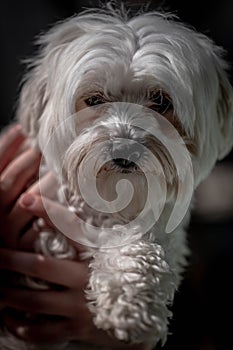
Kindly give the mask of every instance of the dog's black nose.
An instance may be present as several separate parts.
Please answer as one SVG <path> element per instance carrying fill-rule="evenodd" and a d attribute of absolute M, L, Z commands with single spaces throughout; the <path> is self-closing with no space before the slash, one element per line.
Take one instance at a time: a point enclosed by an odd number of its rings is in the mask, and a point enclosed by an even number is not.
<path fill-rule="evenodd" d="M 112 145 L 112 160 L 114 164 L 124 169 L 136 168 L 142 156 L 143 151 L 142 149 L 142 145 L 134 141 L 128 139 L 124 140 L 123 141 L 122 139 L 118 141 L 114 141 Z"/>
<path fill-rule="evenodd" d="M 133 168 L 135 167 L 135 163 L 132 161 L 126 160 L 128 159 L 120 158 L 117 158 L 113 159 L 114 164 L 122 168 L 127 169 Z"/>

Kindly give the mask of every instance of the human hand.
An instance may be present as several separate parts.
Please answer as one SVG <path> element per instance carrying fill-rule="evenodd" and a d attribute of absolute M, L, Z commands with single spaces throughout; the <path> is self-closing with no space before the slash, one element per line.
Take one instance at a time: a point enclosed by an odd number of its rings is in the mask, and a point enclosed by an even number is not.
<path fill-rule="evenodd" d="M 87 309 L 83 290 L 87 284 L 88 268 L 86 262 L 81 262 L 78 258 L 78 254 L 76 260 L 61 260 L 32 253 L 23 251 L 14 251 L 2 248 L 0 251 L 0 270 L 11 271 L 25 275 L 41 279 L 59 286 L 59 288 L 42 291 L 6 286 L 0 289 L 1 301 L 0 300 L 1 308 L 11 308 L 13 311 L 5 313 L 3 316 L 5 324 L 9 331 L 25 340 L 36 342 L 58 342 L 78 337 L 84 333 L 88 323 L 93 325 L 90 321 L 91 316 Z M 52 227 L 52 223 L 49 221 L 47 212 L 44 208 L 41 197 L 37 196 L 33 207 L 30 206 L 30 211 L 35 216 L 39 215 L 48 222 L 48 226 Z M 47 200 L 48 205 L 53 206 L 53 210 L 56 210 L 58 215 L 62 215 L 65 221 L 67 214 L 67 209 L 54 202 Z M 21 241 L 20 244 L 24 250 L 31 250 L 30 246 L 33 242 L 25 237 L 26 235 L 30 235 L 29 231 Z M 24 317 L 27 312 L 34 316 L 43 315 L 43 325 L 39 320 L 40 318 L 35 317 L 34 322 L 32 320 Z M 19 200 L 22 206 L 28 205 L 30 196 L 26 195 Z M 36 318 L 39 322 L 35 322 Z"/>
<path fill-rule="evenodd" d="M 40 186 L 37 180 L 41 158 L 41 154 L 37 150 L 30 148 L 25 137 L 22 132 L 20 125 L 16 125 L 0 136 L 0 246 L 18 250 L 22 234 L 30 229 L 30 236 L 32 241 L 37 233 L 31 228 L 34 218 L 33 214 L 27 211 L 19 205 L 19 199 L 22 193 L 27 193 L 38 194 L 42 191 L 49 197 L 54 197 L 54 189 L 56 182 L 52 174 L 48 172 L 40 181 Z"/>
<path fill-rule="evenodd" d="M 0 289 L 2 304 L 15 310 L 23 311 L 23 315 L 27 314 L 46 315 L 42 322 L 24 318 L 21 313 L 14 312 L 5 315 L 4 321 L 8 329 L 14 334 L 24 340 L 38 343 L 42 341 L 48 343 L 71 341 L 78 341 L 115 348 L 147 349 L 146 345 L 138 345 L 131 346 L 123 344 L 109 336 L 106 332 L 97 329 L 93 323 L 92 316 L 87 306 L 84 291 L 88 281 L 88 265 L 86 261 L 79 260 L 79 254 L 77 254 L 77 260 L 60 260 L 28 252 L 14 252 L 4 249 L 0 249 L 0 269 L 8 270 L 35 277 L 60 286 L 60 288 L 43 291 L 25 289 L 19 288 L 17 290 L 9 287 Z M 59 204 L 48 199 L 35 195 L 25 195 L 21 196 L 19 203 L 20 205 L 33 215 L 42 217 L 52 229 L 53 225 L 50 219 L 49 215 L 52 211 L 63 218 L 65 228 L 70 225 L 72 217 L 70 212 L 65 208 Z M 80 245 L 75 244 L 78 253 L 82 253 L 83 249 Z M 28 240 L 22 240 L 21 245 L 28 244 Z"/>
<path fill-rule="evenodd" d="M 0 266 L 1 271 L 7 270 L 18 272 L 27 275 L 31 275 L 64 287 L 61 293 L 52 290 L 45 293 L 20 289 L 2 288 L 0 303 L 1 309 L 8 307 L 15 311 L 10 313 L 5 313 L 5 322 L 16 335 L 18 327 L 16 322 L 18 322 L 22 331 L 22 320 L 15 318 L 17 310 L 29 311 L 33 314 L 42 313 L 64 316 L 74 309 L 77 311 L 77 315 L 81 315 L 83 325 L 83 309 L 85 305 L 83 292 L 84 284 L 86 284 L 87 268 L 86 264 L 72 261 L 64 261 L 47 258 L 43 261 L 42 256 L 31 253 L 25 251 L 33 251 L 33 245 L 38 233 L 30 227 L 35 217 L 46 217 L 48 225 L 50 224 L 47 213 L 44 208 L 39 196 L 39 185 L 37 184 L 28 188 L 28 184 L 33 182 L 38 176 L 38 172 L 40 161 L 40 155 L 37 151 L 24 146 L 25 142 L 25 138 L 22 133 L 19 125 L 12 127 L 4 134 L 0 138 L 0 235 L 2 246 L 0 253 Z M 28 204 L 28 198 L 32 194 L 37 195 L 36 210 L 25 210 L 25 203 Z M 51 340 L 54 338 L 53 329 L 59 330 L 59 321 L 55 325 L 51 324 L 48 333 Z M 28 292 L 34 298 L 24 299 Z M 59 333 L 66 338 L 66 333 L 62 326 L 63 333 Z M 26 189 L 27 193 L 24 197 L 20 197 Z M 56 203 L 53 203 L 53 207 L 57 211 Z M 52 296 L 53 302 L 48 303 Z M 38 335 L 40 339 L 41 334 L 39 331 Z M 45 333 L 44 339 L 48 340 Z M 16 249 L 20 249 L 24 251 L 16 251 Z M 33 325 L 29 320 L 29 326 Z M 70 325 L 69 329 L 75 328 Z M 27 302 L 32 299 L 32 303 Z M 76 323 L 76 328 L 80 326 Z M 39 309 L 36 307 L 39 303 Z M 55 307 L 56 311 L 51 309 Z"/>
<path fill-rule="evenodd" d="M 30 182 L 37 177 L 40 160 L 40 155 L 37 151 L 25 146 L 25 138 L 22 133 L 19 125 L 12 127 L 0 137 L 0 236 L 1 244 L 15 249 L 20 234 L 32 219 L 32 215 L 24 210 L 18 205 L 17 201 L 22 192 L 24 192 Z"/>

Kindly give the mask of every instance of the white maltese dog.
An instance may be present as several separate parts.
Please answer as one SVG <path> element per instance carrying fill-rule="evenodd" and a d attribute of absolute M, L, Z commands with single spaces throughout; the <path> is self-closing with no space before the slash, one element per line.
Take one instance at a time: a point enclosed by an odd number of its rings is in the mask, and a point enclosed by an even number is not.
<path fill-rule="evenodd" d="M 232 130 L 232 89 L 225 72 L 226 64 L 222 58 L 222 50 L 205 36 L 187 27 L 170 15 L 156 12 L 141 14 L 129 19 L 124 13 L 120 15 L 111 11 L 94 10 L 88 11 L 58 24 L 39 40 L 40 48 L 39 55 L 30 62 L 30 69 L 21 92 L 18 115 L 25 131 L 34 145 L 40 148 L 44 156 L 44 165 L 55 174 L 58 180 L 58 196 L 60 201 L 68 207 L 76 218 L 76 226 L 65 232 L 52 217 L 58 228 L 56 233 L 42 231 L 36 246 L 37 251 L 60 258 L 72 258 L 75 250 L 67 245 L 66 236 L 86 246 L 90 272 L 88 285 L 86 291 L 87 302 L 97 328 L 104 330 L 119 340 L 131 343 L 149 343 L 153 346 L 166 341 L 171 304 L 182 277 L 188 252 L 185 231 L 188 222 L 193 193 L 200 182 L 207 177 L 218 159 L 222 159 L 231 149 L 233 143 Z M 27 349 L 26 344 L 5 336 L 1 341 L 7 350 L 12 343 L 17 342 L 17 349 Z M 75 345 L 61 344 L 64 349 L 80 349 L 80 343 Z M 37 288 L 36 281 L 27 279 L 30 286 Z"/>

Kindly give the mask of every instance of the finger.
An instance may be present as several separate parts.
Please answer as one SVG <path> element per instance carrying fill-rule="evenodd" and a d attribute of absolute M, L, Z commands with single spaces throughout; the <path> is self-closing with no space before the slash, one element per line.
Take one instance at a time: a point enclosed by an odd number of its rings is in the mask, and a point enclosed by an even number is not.
<path fill-rule="evenodd" d="M 72 317 L 78 309 L 84 309 L 85 302 L 83 297 L 81 297 L 81 293 L 76 290 L 65 290 L 61 291 L 51 290 L 41 291 L 25 289 L 5 288 L 0 288 L 0 293 L 2 302 L 8 307 L 14 308 L 29 313 L 35 314 L 58 315 L 56 316 Z"/>
<path fill-rule="evenodd" d="M 22 144 L 21 143 L 16 153 L 14 158 L 18 156 L 30 148 L 32 148 L 31 145 L 30 139 L 26 138 Z"/>
<path fill-rule="evenodd" d="M 32 223 L 32 227 L 30 228 L 18 239 L 17 244 L 17 249 L 24 252 L 35 252 L 35 243 L 37 240 L 39 236 L 39 232 L 37 228 L 34 228 L 34 223 Z"/>
<path fill-rule="evenodd" d="M 26 193 L 21 195 L 19 199 L 19 205 L 24 209 L 36 216 L 38 217 L 42 217 L 50 226 L 56 228 L 55 224 L 53 223 L 52 218 L 55 215 L 51 215 L 51 213 L 56 213 L 56 215 L 62 215 L 67 212 L 67 209 L 64 210 L 64 207 L 57 203 L 49 200 L 44 197 L 42 198 L 41 196 L 30 193 Z"/>
<path fill-rule="evenodd" d="M 94 348 L 119 349 L 144 350 L 150 350 L 154 347 L 150 344 L 125 344 L 109 336 L 105 331 L 97 329 L 93 324 L 90 317 L 86 317 L 86 312 L 84 316 L 83 314 L 78 321 L 77 319 L 72 320 L 65 318 L 50 319 L 46 318 L 36 322 L 26 321 L 22 321 L 22 318 L 9 314 L 4 317 L 4 323 L 9 331 L 19 338 L 23 340 L 37 344 L 44 344 L 48 345 L 50 343 L 54 344 L 69 341 L 78 341 L 89 344 L 93 344 Z"/>
<path fill-rule="evenodd" d="M 28 321 L 16 315 L 12 314 L 7 314 L 4 318 L 4 323 L 7 329 L 18 338 L 38 344 L 47 343 L 56 343 L 63 342 L 69 339 L 70 329 L 70 321 L 66 318 L 50 320 L 46 319 L 42 319 L 41 321 L 33 322 L 29 319 Z"/>
<path fill-rule="evenodd" d="M 0 174 L 3 170 L 9 163 L 14 157 L 14 156 L 18 150 L 18 149 L 25 139 L 25 137 L 22 132 L 21 126 L 19 125 L 15 125 L 6 132 L 0 137 Z"/>
<path fill-rule="evenodd" d="M 70 211 L 65 207 L 58 203 L 41 196 L 37 196 L 30 194 L 23 194 L 19 200 L 19 204 L 34 215 L 43 218 L 49 226 L 63 233 L 67 237 L 73 241 L 76 248 L 80 249 L 80 251 L 84 251 L 84 245 L 81 245 L 85 238 L 82 232 L 80 221 L 76 214 Z"/>
<path fill-rule="evenodd" d="M 3 225 L 0 229 L 0 233 L 1 239 L 5 247 L 9 248 L 10 249 L 16 249 L 19 241 L 22 235 L 25 230 L 32 225 L 33 220 L 33 216 L 30 212 L 26 211 L 18 205 L 16 204 L 10 213 L 3 220 Z"/>
<path fill-rule="evenodd" d="M 10 209 L 20 194 L 25 188 L 30 181 L 37 175 L 39 167 L 40 161 L 40 154 L 35 150 L 29 149 L 14 160 L 10 164 L 4 171 L 1 176 L 0 189 L 0 211 L 4 212 L 5 211 Z"/>
<path fill-rule="evenodd" d="M 87 283 L 88 275 L 88 269 L 87 265 L 83 262 L 76 261 L 70 260 L 61 260 L 54 258 L 49 257 L 45 257 L 41 255 L 32 253 L 15 251 L 11 251 L 6 249 L 0 248 L 0 269 L 14 271 L 23 274 L 41 279 L 46 281 L 52 283 L 60 285 L 71 288 L 85 288 Z"/>
<path fill-rule="evenodd" d="M 43 195 L 48 198 L 51 199 L 56 199 L 57 197 L 57 181 L 54 175 L 50 172 L 48 172 L 42 177 L 40 177 L 39 181 L 36 182 L 28 188 L 27 193 L 33 194 L 36 195 Z"/>
<path fill-rule="evenodd" d="M 0 228 L 0 234 L 4 242 L 5 246 L 11 249 L 16 249 L 17 246 L 21 250 L 34 251 L 34 245 L 33 243 L 38 235 L 38 228 L 36 231 L 31 228 L 30 233 L 25 235 L 25 231 L 28 231 L 28 228 L 32 225 L 34 214 L 31 213 L 22 208 L 17 201 L 15 205 L 9 214 L 5 218 L 4 223 L 4 227 Z M 41 180 L 32 185 L 25 193 L 31 193 L 39 195 L 41 190 L 48 197 L 53 199 L 56 195 L 56 180 L 51 172 L 43 176 Z M 44 225 L 43 229 L 47 227 Z M 23 243 L 21 238 L 23 237 Z"/>
<path fill-rule="evenodd" d="M 49 232 L 52 230 L 51 229 L 42 218 L 34 218 L 34 219 L 31 223 L 31 227 L 27 230 L 23 232 L 20 236 L 17 241 L 17 250 L 23 251 L 26 252 L 31 252 L 35 253 L 35 247 L 41 231 L 45 232 Z M 9 248 L 8 245 L 7 248 Z"/>

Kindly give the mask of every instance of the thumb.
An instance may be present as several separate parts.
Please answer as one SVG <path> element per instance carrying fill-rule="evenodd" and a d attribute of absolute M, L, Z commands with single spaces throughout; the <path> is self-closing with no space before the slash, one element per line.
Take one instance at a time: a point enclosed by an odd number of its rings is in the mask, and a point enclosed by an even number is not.
<path fill-rule="evenodd" d="M 81 225 L 81 220 L 77 216 L 77 215 L 66 208 L 59 203 L 45 197 L 35 194 L 27 193 L 20 196 L 19 205 L 24 209 L 28 211 L 33 215 L 44 219 L 47 224 L 52 228 L 59 231 L 72 240 L 78 243 L 82 243 L 81 236 L 82 238 Z"/>

